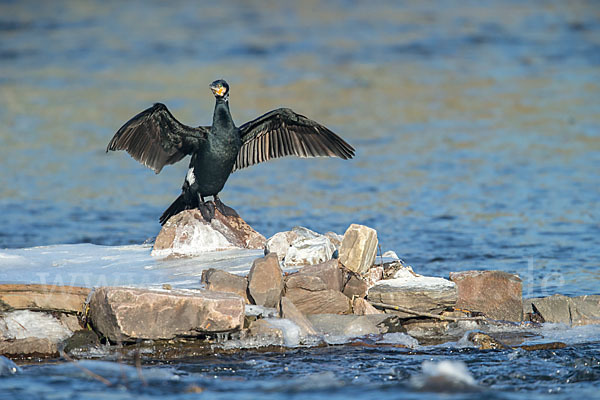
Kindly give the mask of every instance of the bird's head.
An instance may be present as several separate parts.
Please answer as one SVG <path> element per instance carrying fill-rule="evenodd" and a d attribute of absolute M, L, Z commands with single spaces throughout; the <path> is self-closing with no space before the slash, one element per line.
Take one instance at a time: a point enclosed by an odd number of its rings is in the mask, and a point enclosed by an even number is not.
<path fill-rule="evenodd" d="M 229 86 L 227 82 L 225 80 L 219 79 L 210 84 L 210 88 L 212 91 L 216 99 L 227 99 L 229 95 Z"/>

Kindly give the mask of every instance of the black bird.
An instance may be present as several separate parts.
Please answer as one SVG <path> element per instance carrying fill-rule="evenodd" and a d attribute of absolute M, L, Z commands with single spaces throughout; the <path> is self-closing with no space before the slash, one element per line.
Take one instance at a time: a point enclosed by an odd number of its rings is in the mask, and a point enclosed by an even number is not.
<path fill-rule="evenodd" d="M 125 150 L 135 159 L 153 170 L 158 174 L 164 166 L 178 162 L 187 155 L 191 155 L 188 171 L 182 189 L 182 193 L 160 217 L 161 226 L 172 216 L 186 209 L 209 207 L 209 220 L 215 211 L 203 200 L 207 196 L 213 196 L 215 206 L 225 213 L 233 212 L 230 208 L 223 205 L 218 196 L 230 174 L 235 171 L 274 158 L 292 155 L 303 157 L 329 156 L 350 159 L 354 156 L 354 148 L 326 127 L 287 108 L 276 109 L 242 125 L 238 129 L 234 124 L 229 107 L 229 85 L 223 80 L 216 80 L 209 86 L 216 99 L 212 126 L 191 127 L 178 122 L 164 104 L 158 103 L 133 117 L 118 130 L 105 150 Z"/>

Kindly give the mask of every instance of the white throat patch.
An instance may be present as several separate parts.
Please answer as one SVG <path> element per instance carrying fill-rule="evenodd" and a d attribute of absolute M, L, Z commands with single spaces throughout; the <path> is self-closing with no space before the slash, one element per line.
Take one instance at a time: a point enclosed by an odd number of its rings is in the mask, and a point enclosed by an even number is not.
<path fill-rule="evenodd" d="M 187 181 L 189 185 L 193 185 L 195 182 L 194 167 L 190 168 L 189 169 L 186 176 L 186 181 Z"/>

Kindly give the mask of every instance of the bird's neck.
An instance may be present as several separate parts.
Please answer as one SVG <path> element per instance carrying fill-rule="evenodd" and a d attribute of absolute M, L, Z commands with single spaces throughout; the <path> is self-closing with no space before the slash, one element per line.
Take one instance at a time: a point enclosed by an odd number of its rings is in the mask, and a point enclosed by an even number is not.
<path fill-rule="evenodd" d="M 229 108 L 229 104 L 228 100 L 218 99 L 216 102 L 214 111 L 213 120 L 213 127 L 227 128 L 231 129 L 236 128 L 232 118 Z"/>

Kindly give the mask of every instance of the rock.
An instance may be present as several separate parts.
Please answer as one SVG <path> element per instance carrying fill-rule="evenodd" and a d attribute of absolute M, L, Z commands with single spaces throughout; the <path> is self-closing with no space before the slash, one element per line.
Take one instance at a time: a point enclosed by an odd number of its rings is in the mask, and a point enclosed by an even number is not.
<path fill-rule="evenodd" d="M 415 338 L 422 344 L 437 344 L 449 341 L 448 333 L 450 325 L 450 321 L 445 321 L 434 319 L 427 319 L 415 318 L 413 319 L 405 319 L 402 323 L 402 327 L 406 333 Z"/>
<path fill-rule="evenodd" d="M 248 281 L 246 277 L 235 275 L 225 271 L 213 268 L 212 268 L 202 271 L 201 281 L 206 285 L 206 289 L 212 291 L 228 292 L 237 294 L 244 298 L 245 301 L 248 305 L 249 301 L 247 295 Z"/>
<path fill-rule="evenodd" d="M 496 339 L 487 334 L 480 332 L 472 332 L 468 334 L 467 338 L 481 350 L 500 349 L 509 349 L 510 347 L 505 345 Z"/>
<path fill-rule="evenodd" d="M 334 232 L 329 231 L 323 235 L 330 239 L 331 243 L 335 246 L 335 248 L 339 250 L 340 247 L 343 239 L 343 236 L 338 234 Z"/>
<path fill-rule="evenodd" d="M 313 325 L 315 329 L 319 334 L 327 336 L 359 337 L 371 334 L 381 334 L 380 330 L 374 320 L 370 319 L 365 316 L 351 315 L 323 314 L 314 314 L 307 317 Z"/>
<path fill-rule="evenodd" d="M 165 224 L 157 237 L 151 255 L 160 257 L 172 255 L 184 256 L 197 255 L 205 252 L 237 248 L 252 249 L 263 249 L 266 239 L 237 215 L 223 215 L 217 208 L 211 221 L 207 223 L 199 209 L 192 209 L 183 211 L 169 219 Z"/>
<path fill-rule="evenodd" d="M 300 312 L 291 300 L 284 296 L 281 300 L 281 317 L 288 319 L 294 323 L 299 327 L 302 336 L 315 335 L 317 334 L 311 322 L 307 319 L 305 315 Z"/>
<path fill-rule="evenodd" d="M 269 320 L 264 319 L 260 319 L 253 322 L 245 334 L 245 343 L 244 347 L 254 347 L 277 346 L 283 346 L 285 343 L 283 328 L 276 327 L 269 323 Z"/>
<path fill-rule="evenodd" d="M 374 263 L 378 247 L 377 232 L 373 229 L 362 225 L 352 224 L 345 232 L 342 243 L 340 247 L 340 261 L 345 267 L 360 275 L 365 274 Z"/>
<path fill-rule="evenodd" d="M 519 322 L 522 321 L 522 312 L 523 308 L 522 297 L 522 280 L 516 275 L 501 271 L 464 271 L 450 273 L 450 280 L 456 283 L 458 290 L 458 299 L 456 305 L 457 308 L 464 309 L 471 311 L 481 312 L 488 317 L 493 319 Z"/>
<path fill-rule="evenodd" d="M 593 324 L 600 324 L 600 295 L 590 295 L 574 297 L 569 297 L 558 294 L 549 297 L 528 299 L 525 302 L 524 311 L 529 311 L 530 306 L 533 316 L 540 316 L 541 322 L 558 323 L 568 324 L 574 326 Z"/>
<path fill-rule="evenodd" d="M 343 290 L 344 294 L 351 299 L 358 298 L 362 299 L 366 296 L 368 289 L 367 283 L 356 275 L 351 275 L 350 279 L 346 283 Z"/>
<path fill-rule="evenodd" d="M 61 342 L 71 336 L 72 331 L 63 325 L 59 319 L 47 313 L 43 312 L 24 310 L 19 310 L 5 313 L 0 316 L 0 354 L 15 356 L 53 357 L 58 356 L 58 349 Z"/>
<path fill-rule="evenodd" d="M 583 295 L 585 296 L 573 297 L 570 300 L 570 307 L 571 325 L 576 326 L 594 324 L 600 324 L 600 295 Z"/>
<path fill-rule="evenodd" d="M 352 304 L 353 314 L 358 315 L 367 315 L 382 314 L 382 312 L 373 307 L 368 301 L 363 298 L 358 297 L 353 299 Z"/>
<path fill-rule="evenodd" d="M 295 227 L 290 231 L 277 233 L 267 241 L 265 248 L 267 253 L 271 253 L 276 252 L 286 267 L 293 266 L 318 264 L 330 260 L 336 249 L 329 238 L 303 227 Z"/>
<path fill-rule="evenodd" d="M 309 290 L 318 290 L 329 289 L 337 291 L 341 291 L 343 286 L 343 272 L 339 267 L 338 260 L 331 260 L 320 264 L 306 266 L 302 268 L 297 272 L 289 275 L 286 279 L 286 287 L 290 288 L 297 287 L 303 288 Z"/>
<path fill-rule="evenodd" d="M 99 339 L 97 335 L 94 331 L 86 329 L 75 331 L 72 336 L 65 341 L 64 344 L 63 351 L 69 354 L 75 351 L 89 351 L 89 349 L 100 345 Z"/>
<path fill-rule="evenodd" d="M 91 289 L 79 287 L 33 284 L 0 284 L 0 311 L 17 310 L 57 311 L 71 313 L 81 313 L 83 310 L 83 306 Z"/>
<path fill-rule="evenodd" d="M 250 300 L 255 304 L 267 307 L 276 307 L 280 301 L 284 285 L 281 267 L 280 267 L 277 254 L 271 253 L 264 257 L 256 259 L 253 264 L 248 275 L 248 291 Z"/>
<path fill-rule="evenodd" d="M 363 275 L 363 278 L 367 284 L 368 288 L 370 288 L 376 284 L 378 282 L 383 279 L 384 275 L 384 270 L 383 266 L 374 266 L 369 269 L 365 275 Z"/>
<path fill-rule="evenodd" d="M 338 291 L 328 289 L 326 290 L 312 291 L 300 288 L 291 288 L 286 291 L 286 296 L 303 314 L 319 314 L 323 313 L 340 314 L 348 314 L 352 313 L 350 301 L 345 295 Z"/>
<path fill-rule="evenodd" d="M 241 329 L 244 316 L 244 301 L 242 297 L 231 293 L 204 291 L 193 292 L 187 291 L 171 291 L 167 292 L 154 290 L 112 287 L 101 287 L 93 292 L 90 304 L 89 317 L 95 329 L 112 342 L 125 342 L 140 339 L 170 339 L 180 336 L 196 336 L 203 333 L 226 332 Z"/>
<path fill-rule="evenodd" d="M 529 345 L 525 345 L 517 346 L 520 348 L 527 351 L 548 350 L 553 350 L 565 348 L 568 346 L 565 343 L 561 342 L 550 342 L 548 343 L 544 343 Z"/>
<path fill-rule="evenodd" d="M 457 294 L 456 285 L 452 282 L 442 278 L 418 276 L 408 275 L 404 277 L 380 281 L 370 288 L 367 297 L 369 301 L 374 302 L 405 307 L 416 311 L 432 313 L 439 313 L 447 308 L 451 308 L 455 305 L 457 298 Z M 415 317 L 414 315 L 398 312 L 397 315 L 407 318 Z"/>
<path fill-rule="evenodd" d="M 571 324 L 570 311 L 570 298 L 566 296 L 558 294 L 549 297 L 533 299 L 532 304 L 533 310 L 542 317 L 544 322 L 555 323 L 563 323 L 569 325 Z"/>

